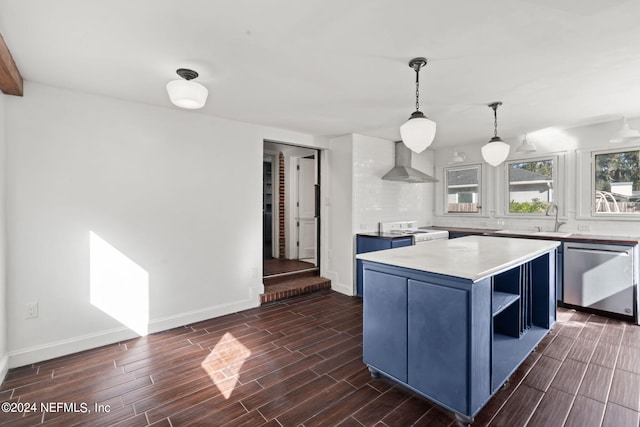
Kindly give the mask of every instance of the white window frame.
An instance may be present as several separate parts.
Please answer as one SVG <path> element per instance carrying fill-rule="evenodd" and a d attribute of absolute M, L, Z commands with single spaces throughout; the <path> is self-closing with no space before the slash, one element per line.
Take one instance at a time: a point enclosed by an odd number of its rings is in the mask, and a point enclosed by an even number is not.
<path fill-rule="evenodd" d="M 597 155 L 636 151 L 640 152 L 640 146 L 621 146 L 610 149 L 602 150 L 589 150 L 589 189 L 588 199 L 590 218 L 595 219 L 618 220 L 630 220 L 637 221 L 640 217 L 640 212 L 636 213 L 618 213 L 596 212 L 595 193 L 595 158 Z M 585 195 L 581 190 L 579 198 L 581 195 L 580 206 L 584 209 L 585 199 Z"/>
<path fill-rule="evenodd" d="M 441 190 L 441 195 L 436 199 L 440 201 L 440 205 L 437 209 L 439 215 L 447 216 L 468 217 L 480 217 L 485 216 L 485 190 L 486 186 L 484 165 L 480 163 L 475 164 L 460 164 L 453 166 L 442 167 L 440 180 L 443 184 L 437 187 Z M 448 171 L 461 170 L 464 169 L 476 169 L 478 173 L 478 190 L 477 194 L 478 208 L 478 212 L 448 212 Z"/>
<path fill-rule="evenodd" d="M 560 186 L 562 181 L 559 179 L 560 173 L 560 155 L 556 154 L 551 154 L 542 156 L 517 159 L 513 159 L 505 162 L 503 167 L 504 169 L 503 175 L 504 179 L 504 195 L 503 206 L 502 206 L 505 217 L 525 218 L 537 218 L 542 216 L 546 216 L 545 212 L 533 213 L 526 213 L 510 212 L 510 192 L 509 169 L 511 164 L 540 161 L 553 160 L 552 175 L 553 173 L 552 182 L 553 194 L 552 203 L 555 203 L 562 212 L 564 212 L 564 202 L 563 204 L 560 198 L 560 194 L 562 193 Z"/>

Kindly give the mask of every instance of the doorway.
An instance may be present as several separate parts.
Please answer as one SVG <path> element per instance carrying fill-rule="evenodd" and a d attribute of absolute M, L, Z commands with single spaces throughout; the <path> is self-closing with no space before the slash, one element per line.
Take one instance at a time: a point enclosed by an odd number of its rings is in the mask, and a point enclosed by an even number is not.
<path fill-rule="evenodd" d="M 265 140 L 263 156 L 263 277 L 303 271 L 313 271 L 316 275 L 319 270 L 320 220 L 319 198 L 320 194 L 320 150 Z"/>

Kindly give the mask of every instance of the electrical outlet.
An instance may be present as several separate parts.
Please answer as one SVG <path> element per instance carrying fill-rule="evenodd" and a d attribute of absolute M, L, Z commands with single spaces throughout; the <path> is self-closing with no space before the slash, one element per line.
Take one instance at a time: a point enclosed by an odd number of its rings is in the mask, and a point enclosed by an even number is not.
<path fill-rule="evenodd" d="M 31 319 L 39 317 L 38 316 L 38 303 L 36 302 L 30 302 L 25 305 L 26 307 L 26 314 L 25 318 L 27 319 Z"/>

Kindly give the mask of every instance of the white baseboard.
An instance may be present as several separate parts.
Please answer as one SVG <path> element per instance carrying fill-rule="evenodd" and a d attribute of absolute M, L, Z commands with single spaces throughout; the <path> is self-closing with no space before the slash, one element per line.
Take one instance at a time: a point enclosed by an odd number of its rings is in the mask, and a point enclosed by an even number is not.
<path fill-rule="evenodd" d="M 125 326 L 112 329 L 36 346 L 12 351 L 0 361 L 1 370 L 5 364 L 9 369 L 26 365 L 115 343 L 140 336 Z M 259 306 L 259 296 L 247 300 L 215 306 L 203 309 L 155 319 L 149 321 L 149 334 L 154 333 L 225 315 Z M 0 374 L 4 371 L 0 370 Z"/>
<path fill-rule="evenodd" d="M 139 336 L 130 329 L 125 327 L 120 327 L 95 333 L 30 347 L 25 348 L 9 352 L 9 367 L 12 368 L 24 366 L 34 363 L 106 345 L 115 343 Z"/>
<path fill-rule="evenodd" d="M 0 383 L 1 385 L 5 378 L 9 368 L 9 355 L 5 353 L 0 358 Z"/>
<path fill-rule="evenodd" d="M 332 279 L 332 283 L 331 288 L 335 291 L 343 294 L 349 296 L 354 296 L 355 294 L 353 290 L 352 286 L 341 284 L 335 283 Z"/>
<path fill-rule="evenodd" d="M 225 304 L 171 316 L 155 319 L 149 322 L 149 333 L 154 333 L 193 323 L 245 310 L 259 306 L 260 302 L 259 297 L 228 304 Z"/>
<path fill-rule="evenodd" d="M 352 285 L 348 284 L 343 284 L 339 282 L 337 273 L 326 271 L 325 273 L 327 278 L 331 280 L 331 289 L 335 291 L 343 294 L 349 296 L 354 296 L 355 294 L 354 290 Z"/>

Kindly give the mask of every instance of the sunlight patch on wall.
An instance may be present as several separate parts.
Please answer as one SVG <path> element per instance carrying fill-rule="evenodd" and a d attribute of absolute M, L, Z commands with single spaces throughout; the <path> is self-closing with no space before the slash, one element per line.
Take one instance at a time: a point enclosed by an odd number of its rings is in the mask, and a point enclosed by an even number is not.
<path fill-rule="evenodd" d="M 560 150 L 570 150 L 578 148 L 578 142 L 576 138 L 564 130 L 553 127 L 538 130 L 527 134 L 527 139 L 534 144 L 535 144 L 538 149 L 543 152 L 552 152 Z"/>
<path fill-rule="evenodd" d="M 140 335 L 148 335 L 149 311 L 149 273 L 142 268 L 95 233 L 90 230 L 90 303 Z"/>
<path fill-rule="evenodd" d="M 251 355 L 251 351 L 241 343 L 231 333 L 226 332 L 207 357 L 201 364 L 202 367 L 207 373 L 225 399 L 229 399 L 233 391 L 238 384 L 238 380 L 243 364 Z"/>

